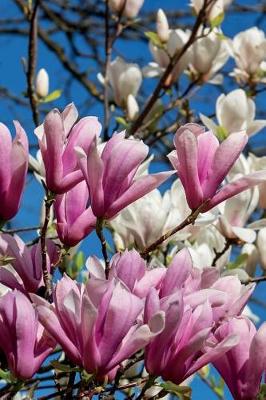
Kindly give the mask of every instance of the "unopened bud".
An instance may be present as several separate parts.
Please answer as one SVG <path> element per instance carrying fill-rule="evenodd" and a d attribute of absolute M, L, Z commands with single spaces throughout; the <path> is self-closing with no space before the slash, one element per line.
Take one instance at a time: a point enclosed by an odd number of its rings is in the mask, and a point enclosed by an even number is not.
<path fill-rule="evenodd" d="M 131 121 L 133 121 L 136 117 L 139 111 L 139 107 L 137 102 L 135 98 L 132 94 L 129 94 L 127 98 L 127 111 L 128 119 Z"/>
<path fill-rule="evenodd" d="M 156 23 L 157 33 L 160 40 L 164 43 L 168 41 L 169 39 L 169 34 L 170 34 L 168 21 L 166 16 L 163 10 L 161 9 L 159 9 L 157 13 L 157 19 Z"/>
<path fill-rule="evenodd" d="M 38 96 L 43 98 L 47 96 L 49 92 L 49 76 L 47 72 L 43 67 L 42 69 L 40 69 L 36 77 L 36 92 Z"/>

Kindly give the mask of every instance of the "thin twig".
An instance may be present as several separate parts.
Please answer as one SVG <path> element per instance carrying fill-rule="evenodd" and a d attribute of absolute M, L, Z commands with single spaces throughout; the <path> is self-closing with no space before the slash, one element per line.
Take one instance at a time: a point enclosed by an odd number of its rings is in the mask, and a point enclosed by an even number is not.
<path fill-rule="evenodd" d="M 96 233 L 101 243 L 101 248 L 105 263 L 105 271 L 106 279 L 108 279 L 109 274 L 109 270 L 110 262 L 108 256 L 107 247 L 107 243 L 103 233 L 103 220 L 100 218 L 97 219 L 96 228 Z"/>
<path fill-rule="evenodd" d="M 31 14 L 30 21 L 29 37 L 28 54 L 27 78 L 27 87 L 28 85 L 27 91 L 31 107 L 33 120 L 36 126 L 39 125 L 39 120 L 38 103 L 36 98 L 34 82 L 35 78 L 35 74 L 37 58 L 37 49 L 38 27 L 38 19 L 37 17 L 40 0 L 36 0 L 34 7 Z"/>
<path fill-rule="evenodd" d="M 46 236 L 50 218 L 50 214 L 51 208 L 55 199 L 54 200 L 54 195 L 45 188 L 46 192 L 45 205 L 45 214 L 43 226 L 42 225 L 40 240 L 41 244 L 42 266 L 44 284 L 46 289 L 45 296 L 48 300 L 51 300 L 52 294 L 52 286 L 51 277 L 47 267 L 47 255 L 46 240 Z"/>
<path fill-rule="evenodd" d="M 201 206 L 196 209 L 196 210 L 192 211 L 190 215 L 176 227 L 170 230 L 163 235 L 153 243 L 142 251 L 140 254 L 143 258 L 146 258 L 150 252 L 154 250 L 166 240 L 173 235 L 187 226 L 194 223 L 196 220 L 201 211 L 204 207 L 206 203 L 205 201 Z"/>

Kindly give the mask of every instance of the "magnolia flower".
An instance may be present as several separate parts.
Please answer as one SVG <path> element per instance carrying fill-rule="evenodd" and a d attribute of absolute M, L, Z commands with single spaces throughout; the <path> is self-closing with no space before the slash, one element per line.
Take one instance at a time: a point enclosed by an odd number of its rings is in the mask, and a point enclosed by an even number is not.
<path fill-rule="evenodd" d="M 260 229 L 258 233 L 257 244 L 256 242 L 258 252 L 258 256 L 260 265 L 264 271 L 266 268 L 266 256 L 265 252 L 266 240 L 266 227 L 265 227 L 261 229 Z"/>
<path fill-rule="evenodd" d="M 239 339 L 239 343 L 233 348 L 212 362 L 228 386 L 234 399 L 241 400 L 255 399 L 259 392 L 261 379 L 266 366 L 266 357 L 265 353 L 266 337 L 266 324 L 263 324 L 257 332 L 252 322 L 246 318 L 242 317 L 237 317 L 224 322 L 215 332 L 211 345 L 207 347 L 207 353 L 212 350 L 212 346 L 219 343 L 230 335 L 237 335 Z"/>
<path fill-rule="evenodd" d="M 211 83 L 221 83 L 222 75 L 215 75 L 219 69 L 221 69 L 227 61 L 229 57 L 228 47 L 225 40 L 221 40 L 219 36 L 219 32 L 212 31 L 205 37 L 196 40 L 192 47 L 192 54 L 190 68 L 195 80 L 200 77 L 202 81 L 208 81 Z"/>
<path fill-rule="evenodd" d="M 0 213 L 0 226 L 3 221 L 7 221 L 15 216 L 19 208 L 24 187 L 28 168 L 28 140 L 24 130 L 18 121 L 14 121 L 16 136 L 12 143 L 11 133 L 4 124 L 0 123 L 0 161 L 1 159 L 0 168 L 0 202 L 1 206 Z"/>
<path fill-rule="evenodd" d="M 224 9 L 229 6 L 232 2 L 234 0 L 215 0 L 217 1 L 211 3 L 208 7 L 207 11 L 208 19 L 211 21 L 218 17 L 224 13 Z M 198 14 L 203 7 L 204 3 L 204 0 L 191 0 L 190 6 L 194 9 L 195 13 Z"/>
<path fill-rule="evenodd" d="M 247 142 L 247 136 L 242 133 L 236 133 L 232 134 L 220 144 L 218 140 L 211 131 L 205 132 L 200 125 L 193 124 L 188 124 L 178 129 L 175 136 L 174 143 L 177 150 L 167 155 L 178 174 L 185 190 L 187 201 L 191 209 L 195 210 L 201 207 L 201 212 L 206 212 L 225 200 L 237 194 L 266 180 L 266 171 L 262 170 L 248 175 L 227 184 L 219 188 L 219 187 L 243 149 Z"/>
<path fill-rule="evenodd" d="M 256 157 L 254 154 L 250 153 L 248 157 L 248 161 L 250 168 L 251 171 L 257 171 L 262 169 L 266 169 L 266 157 Z M 259 191 L 259 207 L 266 209 L 266 181 L 265 183 L 261 183 L 258 187 Z"/>
<path fill-rule="evenodd" d="M 49 76 L 47 72 L 43 67 L 42 69 L 40 69 L 36 77 L 36 82 L 35 84 L 36 88 L 36 92 L 39 97 L 43 98 L 47 96 L 49 92 Z"/>
<path fill-rule="evenodd" d="M 140 321 L 139 317 L 143 309 L 143 301 L 129 291 L 120 283 L 113 280 L 107 282 L 90 279 L 86 287 L 79 285 L 66 276 L 57 283 L 54 295 L 54 306 L 36 296 L 34 297 L 40 320 L 50 334 L 56 339 L 68 356 L 75 364 L 83 366 L 89 374 L 96 374 L 98 378 L 103 378 L 106 374 L 112 380 L 119 364 L 144 347 L 164 328 L 164 314 L 160 311 L 151 316 L 150 320 L 145 324 Z"/>
<path fill-rule="evenodd" d="M 159 301 L 155 290 L 151 290 L 146 303 L 145 317 L 148 318 L 161 310 L 165 312 L 165 330 L 153 339 L 153 340 L 147 347 L 145 351 L 145 366 L 148 372 L 155 376 L 160 376 L 164 379 L 179 384 L 194 373 L 226 352 L 237 344 L 237 339 L 234 335 L 229 335 L 214 346 L 206 353 L 204 353 L 205 344 L 209 337 L 213 326 L 213 317 L 212 308 L 208 301 L 194 307 L 185 304 L 182 297 L 182 292 L 177 291 Z"/>
<path fill-rule="evenodd" d="M 237 67 L 231 75 L 235 76 L 237 80 L 245 82 L 249 80 L 257 82 L 264 82 L 266 78 L 264 78 L 266 71 L 265 65 L 266 55 L 266 40 L 264 32 L 256 27 L 253 27 L 237 34 L 234 38 L 231 44 L 231 53 L 232 57 L 234 57 Z"/>
<path fill-rule="evenodd" d="M 109 0 L 109 5 L 111 9 L 115 12 L 119 13 L 122 12 L 124 16 L 128 17 L 129 18 L 135 18 L 138 14 L 144 2 L 144 0 Z"/>
<path fill-rule="evenodd" d="M 77 157 L 73 147 L 80 146 L 86 151 L 88 151 L 94 137 L 99 136 L 101 131 L 101 126 L 96 117 L 88 117 L 82 118 L 79 122 L 75 124 L 78 117 L 78 113 L 73 103 L 66 107 L 62 113 L 55 109 L 48 113 L 45 119 L 44 124 L 35 129 L 35 133 L 39 140 L 39 144 L 45 169 L 46 181 L 46 185 L 49 190 L 55 193 L 60 194 L 64 193 L 72 188 L 77 184 L 83 180 L 83 176 L 78 166 Z"/>
<path fill-rule="evenodd" d="M 127 251 L 127 250 L 123 253 L 116 253 L 111 260 L 110 267 L 109 280 L 115 278 L 120 280 L 132 293 L 141 298 L 145 298 L 147 295 L 151 287 L 159 288 L 161 282 L 165 274 L 166 270 L 164 267 L 160 268 L 148 268 L 145 262 L 136 250 Z M 89 271 L 89 275 L 97 279 L 105 280 L 105 274 L 103 266 L 96 257 L 90 257 L 87 262 L 86 265 Z"/>
<path fill-rule="evenodd" d="M 130 139 L 125 139 L 125 132 L 121 132 L 113 135 L 111 139 L 107 142 L 100 157 L 95 139 L 92 143 L 90 149 L 87 155 L 82 149 L 78 149 L 79 160 L 80 166 L 89 189 L 91 206 L 94 215 L 99 218 L 109 219 L 113 217 L 124 208 L 154 189 L 167 179 L 173 173 L 169 172 L 164 172 L 156 174 L 147 175 L 137 179 L 135 177 L 138 168 L 148 154 L 148 147 L 141 141 Z"/>
<path fill-rule="evenodd" d="M 135 98 L 132 94 L 129 94 L 127 98 L 127 114 L 129 121 L 131 121 L 135 120 L 139 112 L 139 107 L 137 102 Z"/>
<path fill-rule="evenodd" d="M 0 348 L 5 353 L 10 370 L 17 378 L 24 379 L 31 378 L 38 370 L 45 359 L 52 351 L 55 347 L 56 343 L 46 332 L 38 320 L 37 314 L 28 298 L 19 291 L 15 290 L 13 292 L 9 292 L 0 298 Z"/>
<path fill-rule="evenodd" d="M 108 72 L 108 76 L 109 80 L 113 93 L 114 99 L 117 104 L 121 106 L 126 106 L 127 100 L 129 95 L 136 97 L 142 82 L 142 74 L 138 64 L 128 63 L 118 56 L 114 61 L 111 62 Z"/>
<path fill-rule="evenodd" d="M 0 234 L 0 282 L 13 289 L 17 289 L 25 293 L 30 292 L 36 292 L 40 287 L 44 286 L 42 265 L 41 246 L 39 242 L 31 247 L 27 247 L 23 240 L 16 235 L 12 236 L 8 234 Z M 51 240 L 47 240 L 46 245 L 47 246 L 46 261 L 48 271 L 50 271 L 51 265 L 58 261 L 58 254 L 56 246 Z"/>
<path fill-rule="evenodd" d="M 245 131 L 250 136 L 255 134 L 266 126 L 266 120 L 255 120 L 256 109 L 255 102 L 250 98 L 248 98 L 244 90 L 240 89 L 236 89 L 226 95 L 221 93 L 216 102 L 216 117 L 218 122 L 217 126 L 212 120 L 201 114 L 200 117 L 203 123 L 210 129 L 217 133 L 217 135 L 222 134 L 222 136 L 226 136 L 234 132 Z"/>
<path fill-rule="evenodd" d="M 154 77 L 162 75 L 165 70 L 169 64 L 170 60 L 169 56 L 172 57 L 180 51 L 184 46 L 188 40 L 190 35 L 189 31 L 185 32 L 179 28 L 175 30 L 169 30 L 169 38 L 166 44 L 165 42 L 166 49 L 158 47 L 151 42 L 150 43 L 150 50 L 154 58 L 155 62 L 149 63 L 149 65 L 143 69 L 143 72 L 146 77 Z M 177 80 L 189 63 L 191 58 L 191 51 L 189 48 L 185 53 L 178 61 L 176 65 L 170 75 L 166 83 L 166 86 L 169 86 Z"/>
<path fill-rule="evenodd" d="M 86 182 L 82 181 L 75 186 L 65 194 L 56 196 L 56 200 L 54 206 L 56 221 L 57 219 L 56 226 L 58 235 L 61 242 L 68 246 L 74 246 L 86 237 L 96 226 L 96 217 L 93 215 L 91 207 L 88 207 L 89 199 L 89 193 Z"/>
<path fill-rule="evenodd" d="M 156 27 L 157 33 L 159 38 L 163 43 L 168 41 L 170 33 L 168 21 L 166 16 L 163 10 L 161 9 L 159 9 L 157 13 Z"/>

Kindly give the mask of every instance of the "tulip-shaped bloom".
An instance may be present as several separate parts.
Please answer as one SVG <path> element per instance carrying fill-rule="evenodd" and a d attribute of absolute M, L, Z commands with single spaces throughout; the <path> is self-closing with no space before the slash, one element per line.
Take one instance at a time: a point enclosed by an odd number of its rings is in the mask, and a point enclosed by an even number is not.
<path fill-rule="evenodd" d="M 138 14 L 144 2 L 144 0 L 125 0 L 127 1 L 121 0 L 110 0 L 109 3 L 110 8 L 114 11 L 119 13 L 122 12 L 124 16 L 128 17 L 129 18 L 135 18 Z"/>
<path fill-rule="evenodd" d="M 58 235 L 62 243 L 63 243 L 67 246 L 74 246 L 86 237 L 96 226 L 96 218 L 92 212 L 91 207 L 88 207 L 89 199 L 89 194 L 87 185 L 85 181 L 82 181 L 66 193 L 65 194 L 56 196 L 56 199 L 54 207 L 57 221 L 56 226 Z"/>
<path fill-rule="evenodd" d="M 0 348 L 5 353 L 10 371 L 17 377 L 23 379 L 31 378 L 38 370 L 43 361 L 52 351 L 56 343 L 46 332 L 38 320 L 37 314 L 27 297 L 18 291 L 14 290 L 13 292 L 9 292 L 0 298 Z"/>
<path fill-rule="evenodd" d="M 231 168 L 241 153 L 247 142 L 247 135 L 240 133 L 233 133 L 225 140 L 220 144 L 215 135 L 210 131 L 204 132 L 203 128 L 196 124 L 188 124 L 178 129 L 174 139 L 176 151 L 171 152 L 168 156 L 173 166 L 177 172 L 183 185 L 186 195 L 187 201 L 191 209 L 195 210 L 201 207 L 201 212 L 205 212 L 227 199 L 247 189 L 265 181 L 266 177 L 266 170 L 259 171 L 245 176 L 219 188 Z"/>
<path fill-rule="evenodd" d="M 216 117 L 218 122 L 217 126 L 211 119 L 201 114 L 201 120 L 209 129 L 214 131 L 219 136 L 226 136 L 232 133 L 244 130 L 250 136 L 255 134 L 266 126 L 266 120 L 255 120 L 256 108 L 255 103 L 252 99 L 248 97 L 243 89 L 236 89 L 226 95 L 221 93 L 216 102 Z"/>
<path fill-rule="evenodd" d="M 210 21 L 211 21 L 218 17 L 224 13 L 224 9 L 229 6 L 232 2 L 232 0 L 216 0 L 215 2 L 211 2 L 206 11 L 207 11 L 207 16 Z M 198 14 L 203 7 L 204 5 L 204 0 L 191 0 L 190 6 L 194 8 L 195 13 Z"/>
<path fill-rule="evenodd" d="M 242 317 L 237 317 L 225 322 L 215 331 L 213 340 L 214 345 L 222 340 L 229 335 L 237 335 L 240 339 L 238 344 L 213 362 L 214 366 L 219 372 L 228 386 L 235 400 L 255 400 L 259 392 L 261 379 L 266 367 L 266 356 L 265 352 L 266 340 L 266 323 L 263 324 L 258 331 L 249 319 Z"/>
<path fill-rule="evenodd" d="M 245 82 L 251 80 L 254 82 L 265 82 L 265 71 L 266 49 L 266 41 L 265 34 L 262 29 L 261 31 L 257 27 L 253 27 L 237 34 L 234 38 L 232 42 L 231 51 L 236 63 L 237 67 L 231 75 L 235 77 L 238 81 Z"/>
<path fill-rule="evenodd" d="M 25 132 L 18 121 L 14 121 L 16 132 L 16 136 L 13 141 L 9 130 L 4 124 L 0 123 L 0 202 L 1 206 L 0 213 L 0 226 L 2 221 L 7 221 L 15 216 L 19 208 L 28 168 L 28 140 Z"/>
<path fill-rule="evenodd" d="M 77 146 L 82 146 L 87 152 L 94 137 L 99 136 L 101 130 L 101 126 L 96 117 L 88 117 L 82 118 L 79 122 L 75 124 L 78 114 L 74 105 L 70 103 L 61 114 L 57 109 L 53 109 L 46 117 L 43 125 L 36 128 L 35 132 L 39 140 L 39 143 L 45 168 L 45 176 L 47 188 L 54 193 L 61 194 L 69 190 L 84 179 L 78 166 L 77 157 L 73 147 Z"/>
<path fill-rule="evenodd" d="M 145 351 L 145 366 L 148 372 L 155 376 L 161 376 L 165 380 L 170 380 L 178 385 L 191 375 L 207 364 L 215 360 L 218 356 L 223 354 L 236 344 L 236 337 L 231 335 L 222 340 L 215 346 L 206 353 L 204 353 L 204 348 L 210 334 L 213 324 L 212 308 L 208 302 L 206 302 L 194 308 L 194 309 L 184 303 L 181 293 L 177 291 L 171 295 L 159 301 L 156 295 L 155 290 L 151 290 L 146 302 L 145 317 L 148 318 L 162 309 L 165 313 L 165 328 L 147 347 Z"/>
<path fill-rule="evenodd" d="M 109 81 L 113 92 L 113 96 L 116 103 L 117 104 L 125 107 L 129 95 L 133 95 L 135 99 L 138 92 L 142 82 L 142 75 L 141 70 L 138 64 L 130 63 L 125 62 L 122 58 L 118 57 L 113 61 L 111 63 L 108 72 Z"/>
<path fill-rule="evenodd" d="M 7 234 L 0 234 L 0 282 L 5 285 L 15 290 L 15 288 L 24 292 L 31 292 L 35 293 L 40 287 L 44 285 L 43 279 L 42 264 L 41 249 L 40 242 L 30 248 L 16 235 L 12 236 Z M 49 271 L 52 264 L 58 260 L 58 253 L 55 245 L 51 240 L 47 240 L 47 267 Z"/>
<path fill-rule="evenodd" d="M 92 210 L 95 216 L 101 218 L 109 219 L 113 217 L 125 207 L 154 189 L 167 179 L 171 174 L 171 172 L 165 172 L 149 175 L 145 175 L 137 179 L 134 179 L 138 168 L 148 154 L 148 147 L 141 141 L 130 139 L 125 139 L 125 132 L 116 134 L 107 142 L 100 157 L 97 147 L 96 140 L 94 140 L 87 155 L 83 150 L 78 149 L 80 161 L 80 166 L 88 185 Z"/>
<path fill-rule="evenodd" d="M 147 268 L 146 263 L 136 250 L 127 250 L 123 253 L 116 253 L 111 260 L 110 267 L 109 279 L 118 278 L 132 293 L 141 298 L 145 298 L 150 290 L 151 287 L 159 288 L 161 282 L 165 274 L 166 270 L 165 268 L 153 268 L 151 269 Z M 103 266 L 98 259 L 94 257 L 90 257 L 86 264 L 90 274 L 92 277 L 105 280 L 105 274 Z"/>
<path fill-rule="evenodd" d="M 161 332 L 164 327 L 164 314 L 160 311 L 151 317 L 147 324 L 141 323 L 139 317 L 143 309 L 143 301 L 130 292 L 119 283 L 113 281 L 105 282 L 94 279 L 90 279 L 86 287 L 80 286 L 66 276 L 57 284 L 54 295 L 54 306 L 39 297 L 35 296 L 40 320 L 49 333 L 56 339 L 71 360 L 75 363 L 84 367 L 88 373 L 96 374 L 99 379 L 107 375 L 112 379 L 119 364 L 137 351 L 145 347 L 153 337 Z"/>

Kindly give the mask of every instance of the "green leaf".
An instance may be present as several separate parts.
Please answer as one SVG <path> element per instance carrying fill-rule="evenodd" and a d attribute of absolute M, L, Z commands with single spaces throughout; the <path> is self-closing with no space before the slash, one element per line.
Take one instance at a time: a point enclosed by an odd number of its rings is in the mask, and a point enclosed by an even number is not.
<path fill-rule="evenodd" d="M 176 395 L 179 399 L 184 400 L 190 400 L 191 398 L 192 391 L 190 387 L 186 386 L 180 386 L 173 383 L 169 381 L 168 381 L 166 382 L 165 382 L 160 385 L 166 392 Z"/>
<path fill-rule="evenodd" d="M 224 13 L 222 12 L 213 19 L 210 22 L 211 28 L 214 28 L 220 26 L 224 19 Z"/>
<path fill-rule="evenodd" d="M 225 130 L 227 129 L 221 126 L 218 126 L 216 129 L 216 135 L 220 141 L 222 141 L 226 139 L 227 138 L 229 134 L 227 130 Z"/>
<path fill-rule="evenodd" d="M 10 371 L 5 371 L 1 369 L 0 370 L 0 378 L 4 380 L 9 383 L 10 382 L 14 381 L 13 380 L 12 373 L 11 375 Z"/>
<path fill-rule="evenodd" d="M 234 269 L 239 268 L 243 268 L 245 265 L 248 258 L 248 254 L 244 253 L 242 254 L 241 254 L 232 262 L 228 263 L 227 269 L 231 270 Z"/>
<path fill-rule="evenodd" d="M 258 395 L 257 399 L 260 400 L 265 400 L 266 396 L 266 384 L 261 384 L 260 389 L 260 393 Z"/>
<path fill-rule="evenodd" d="M 46 103 L 54 101 L 58 99 L 58 97 L 59 99 L 62 93 L 62 90 L 58 89 L 59 90 L 56 90 L 47 95 L 46 97 L 40 100 L 38 100 L 42 103 Z"/>
<path fill-rule="evenodd" d="M 116 122 L 123 126 L 127 128 L 128 126 L 128 124 L 126 120 L 122 117 L 116 117 Z"/>
<path fill-rule="evenodd" d="M 145 35 L 152 43 L 153 44 L 158 47 L 163 48 L 164 46 L 159 37 L 157 33 L 156 32 L 148 31 L 149 32 L 145 32 Z"/>

